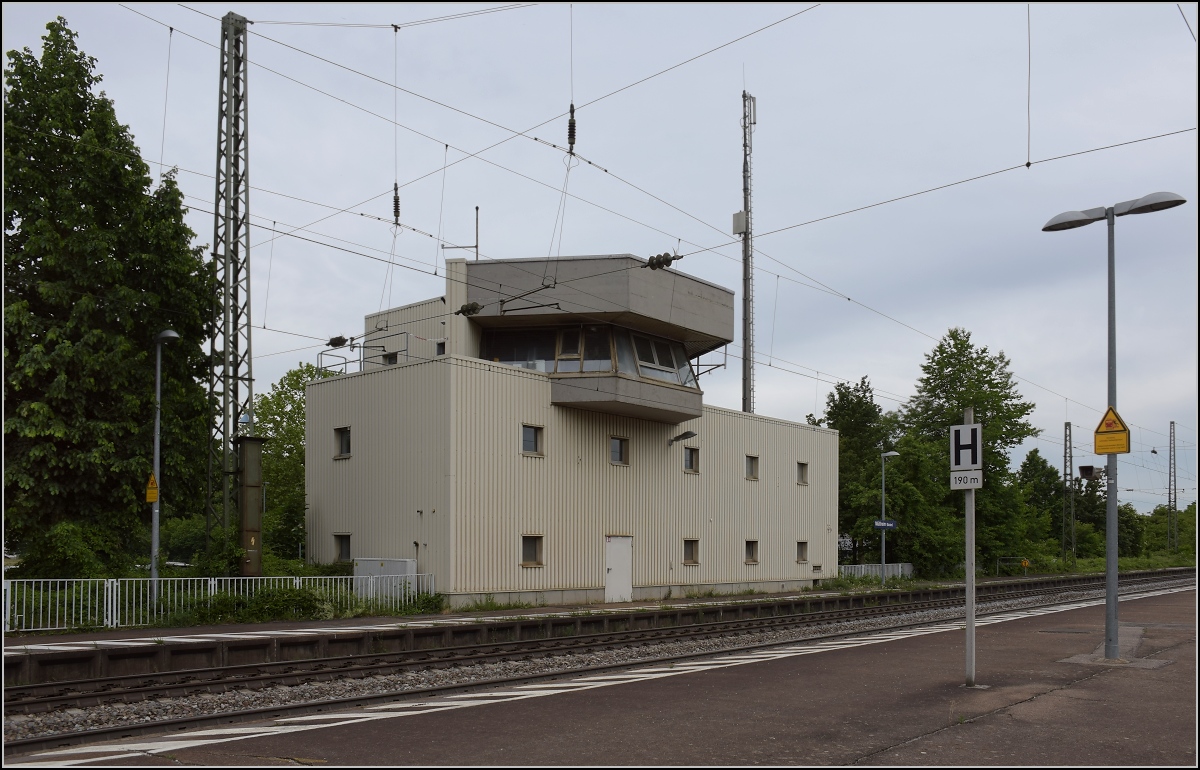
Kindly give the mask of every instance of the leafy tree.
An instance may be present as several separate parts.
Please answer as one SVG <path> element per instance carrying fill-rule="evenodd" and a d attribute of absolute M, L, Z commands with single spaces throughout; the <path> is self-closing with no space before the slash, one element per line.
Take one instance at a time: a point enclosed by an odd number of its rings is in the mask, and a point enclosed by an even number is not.
<path fill-rule="evenodd" d="M 1169 508 L 1163 504 L 1155 507 L 1145 522 L 1145 550 L 1148 554 L 1159 553 L 1170 553 L 1168 533 L 1169 519 Z M 1178 552 L 1182 554 L 1196 554 L 1196 503 L 1192 502 L 1185 510 L 1177 511 Z"/>
<path fill-rule="evenodd" d="M 305 498 L 305 384 L 328 374 L 312 364 L 300 364 L 272 385 L 269 392 L 255 397 L 255 418 L 257 434 L 268 438 L 263 451 L 263 473 L 267 498 L 263 529 L 263 547 L 282 559 L 296 559 L 304 542 Z"/>
<path fill-rule="evenodd" d="M 872 524 L 880 510 L 880 476 L 879 459 L 885 435 L 881 408 L 874 401 L 873 389 L 865 375 L 858 384 L 838 383 L 827 396 L 825 415 L 819 421 L 809 414 L 808 423 L 816 425 L 825 425 L 839 431 L 839 532 L 852 540 L 852 561 L 858 563 L 876 540 Z"/>
<path fill-rule="evenodd" d="M 1117 517 L 1117 548 L 1119 557 L 1131 557 L 1142 556 L 1144 549 L 1145 517 L 1138 513 L 1133 503 L 1125 503 L 1118 506 Z"/>
<path fill-rule="evenodd" d="M 4 109 L 5 263 L 4 363 L 5 543 L 23 556 L 20 573 L 30 576 L 69 577 L 123 574 L 148 550 L 144 493 L 152 462 L 155 335 L 172 327 L 181 339 L 163 346 L 162 492 L 164 513 L 182 516 L 201 507 L 207 467 L 208 408 L 204 386 L 208 360 L 201 346 L 210 335 L 214 282 L 184 220 L 183 196 L 169 175 L 154 189 L 129 130 L 118 122 L 112 101 L 94 91 L 100 80 L 93 59 L 80 52 L 64 18 L 48 23 L 40 59 L 28 49 L 8 52 Z"/>
<path fill-rule="evenodd" d="M 1009 453 L 1023 441 L 1040 433 L 1027 419 L 1035 406 L 1020 395 L 1007 357 L 1001 352 L 993 354 L 985 347 L 975 347 L 967 330 L 951 328 L 926 357 L 915 393 L 901 413 L 903 424 L 908 431 L 932 443 L 948 448 L 950 425 L 961 424 L 965 407 L 974 407 L 974 421 L 982 425 L 983 461 L 985 486 L 976 493 L 976 534 L 980 560 L 985 563 L 997 557 L 1018 555 L 1024 544 L 1020 514 L 1021 499 L 1009 463 Z M 960 510 L 960 493 L 954 493 L 944 502 Z"/>
<path fill-rule="evenodd" d="M 1030 555 L 1049 555 L 1060 551 L 1063 514 L 1063 480 L 1061 474 L 1042 457 L 1038 449 L 1034 448 L 1027 454 L 1017 474 L 1021 495 L 1020 529 L 1019 536 L 1029 545 Z"/>

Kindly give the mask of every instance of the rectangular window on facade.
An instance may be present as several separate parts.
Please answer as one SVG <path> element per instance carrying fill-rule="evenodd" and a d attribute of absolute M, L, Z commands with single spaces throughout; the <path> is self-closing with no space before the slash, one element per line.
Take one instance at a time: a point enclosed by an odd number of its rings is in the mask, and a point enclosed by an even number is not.
<path fill-rule="evenodd" d="M 683 564 L 699 564 L 699 539 L 684 539 L 684 545 Z"/>
<path fill-rule="evenodd" d="M 758 564 L 758 541 L 748 541 L 745 542 L 745 562 L 748 564 Z"/>
<path fill-rule="evenodd" d="M 351 455 L 351 440 L 350 427 L 335 428 L 335 457 L 347 457 Z"/>
<path fill-rule="evenodd" d="M 537 455 L 544 455 L 543 428 L 539 426 L 526 425 L 522 425 L 522 451 L 524 454 Z"/>
<path fill-rule="evenodd" d="M 700 469 L 700 452 L 699 448 L 689 447 L 684 447 L 684 470 L 688 472 L 699 473 Z"/>
<path fill-rule="evenodd" d="M 446 343 L 443 341 L 436 343 L 435 351 L 435 355 L 440 356 L 445 355 L 446 351 Z"/>
<path fill-rule="evenodd" d="M 393 365 L 397 363 L 398 359 L 397 353 L 393 352 L 391 353 L 385 353 L 382 357 L 382 361 L 384 365 Z"/>
<path fill-rule="evenodd" d="M 522 536 L 521 566 L 543 566 L 543 536 Z"/>
<path fill-rule="evenodd" d="M 629 465 L 629 439 L 618 437 L 610 437 L 610 462 L 614 464 L 625 465 Z"/>
<path fill-rule="evenodd" d="M 797 484 L 806 485 L 809 483 L 808 476 L 808 463 L 804 462 L 797 462 Z"/>
<path fill-rule="evenodd" d="M 808 543 L 805 541 L 799 541 L 797 544 L 797 554 L 796 558 L 797 562 L 808 562 Z"/>
<path fill-rule="evenodd" d="M 346 562 L 351 561 L 351 557 L 350 534 L 334 534 L 335 544 L 336 560 L 340 562 Z"/>
<path fill-rule="evenodd" d="M 745 478 L 751 480 L 757 480 L 759 477 L 759 458 L 756 456 L 747 455 L 745 459 Z"/>

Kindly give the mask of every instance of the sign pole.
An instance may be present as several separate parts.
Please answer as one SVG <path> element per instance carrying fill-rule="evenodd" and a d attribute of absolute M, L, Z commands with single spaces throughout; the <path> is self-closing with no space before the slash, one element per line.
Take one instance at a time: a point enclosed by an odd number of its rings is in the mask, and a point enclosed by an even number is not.
<path fill-rule="evenodd" d="M 965 643 L 966 654 L 965 665 L 966 687 L 975 687 L 975 507 L 975 488 L 967 488 L 965 492 L 965 531 L 966 535 L 965 554 L 965 570 L 966 574 L 965 599 L 966 604 Z M 967 407 L 964 411 L 964 424 L 969 425 L 973 424 L 973 407 Z"/>

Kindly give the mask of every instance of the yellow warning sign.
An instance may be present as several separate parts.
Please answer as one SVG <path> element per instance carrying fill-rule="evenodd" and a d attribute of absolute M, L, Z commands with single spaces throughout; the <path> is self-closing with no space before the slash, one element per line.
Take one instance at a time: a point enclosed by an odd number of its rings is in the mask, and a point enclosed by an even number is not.
<path fill-rule="evenodd" d="M 154 474 L 152 473 L 147 484 L 146 491 L 146 503 L 153 503 L 158 502 L 159 494 L 159 488 Z"/>
<path fill-rule="evenodd" d="M 1095 454 L 1100 455 L 1130 453 L 1130 431 L 1116 411 L 1110 406 L 1094 432 Z"/>

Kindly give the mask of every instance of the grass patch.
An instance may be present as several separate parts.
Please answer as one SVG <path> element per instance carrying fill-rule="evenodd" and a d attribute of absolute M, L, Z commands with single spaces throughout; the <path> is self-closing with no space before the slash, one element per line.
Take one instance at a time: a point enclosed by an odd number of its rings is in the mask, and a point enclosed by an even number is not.
<path fill-rule="evenodd" d="M 493 594 L 485 594 L 484 596 L 458 608 L 462 612 L 496 611 L 501 610 L 534 608 L 541 605 L 525 602 L 516 601 L 508 602 L 500 602 L 496 600 Z"/>
<path fill-rule="evenodd" d="M 324 591 L 312 588 L 273 587 L 260 589 L 249 595 L 218 593 L 166 615 L 153 625 L 161 627 L 176 627 L 236 623 L 254 623 L 301 620 L 325 620 L 369 616 L 393 616 L 437 614 L 443 610 L 447 600 L 443 594 L 420 594 L 410 603 L 398 608 L 379 602 L 361 600 L 353 596 L 333 596 Z"/>

